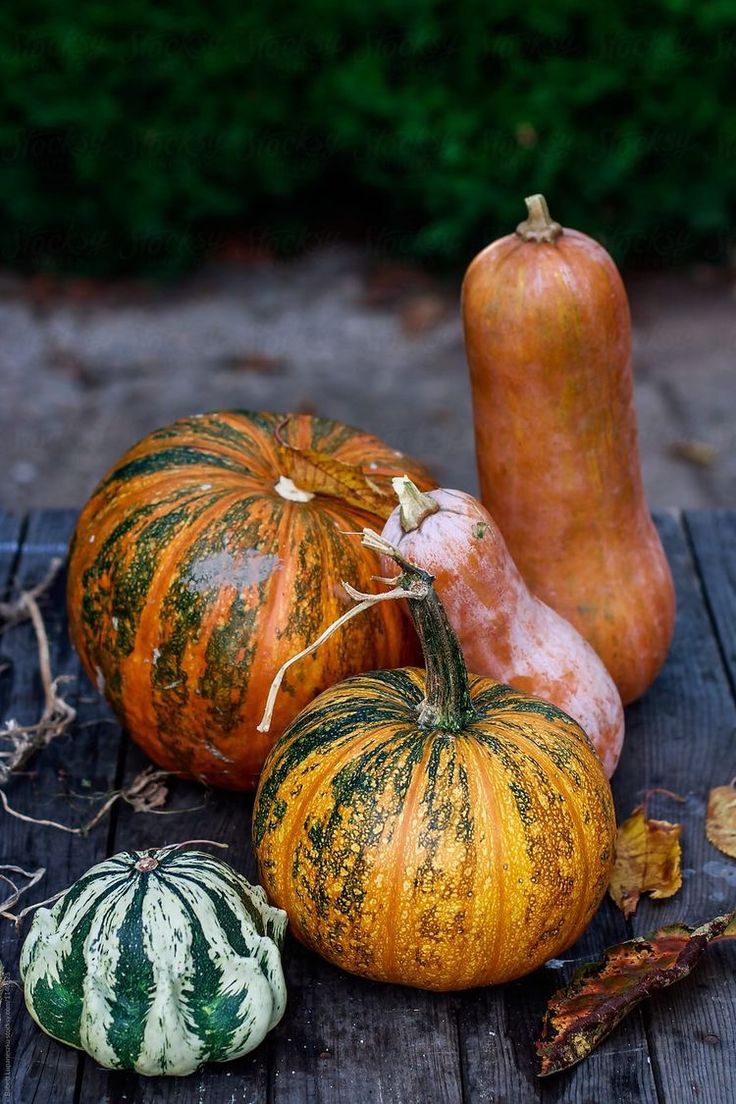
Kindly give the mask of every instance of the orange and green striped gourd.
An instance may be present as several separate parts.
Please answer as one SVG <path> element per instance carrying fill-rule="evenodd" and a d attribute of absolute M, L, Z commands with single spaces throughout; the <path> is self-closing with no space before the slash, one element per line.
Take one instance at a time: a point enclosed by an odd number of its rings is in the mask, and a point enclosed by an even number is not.
<path fill-rule="evenodd" d="M 79 518 L 69 554 L 68 604 L 71 634 L 88 675 L 104 693 L 137 743 L 163 768 L 230 789 L 255 789 L 262 764 L 277 735 L 317 693 L 353 672 L 410 661 L 417 651 L 409 619 L 398 606 L 378 608 L 304 664 L 280 699 L 270 737 L 255 729 L 274 672 L 285 658 L 302 648 L 350 604 L 340 585 L 345 576 L 368 584 L 376 562 L 348 533 L 386 519 L 393 506 L 390 480 L 409 466 L 424 487 L 428 483 L 424 469 L 375 438 L 341 423 L 307 415 L 240 412 L 211 413 L 182 419 L 141 439 L 103 478 Z"/>
<path fill-rule="evenodd" d="M 598 757 L 579 725 L 557 707 L 486 677 L 468 676 L 459 645 L 427 573 L 399 557 L 402 572 L 397 585 L 404 589 L 424 650 L 426 669 L 408 668 L 376 671 L 352 677 L 325 692 L 302 711 L 273 749 L 264 767 L 254 809 L 254 840 L 261 880 L 272 902 L 286 910 L 296 938 L 344 970 L 373 979 L 436 990 L 452 990 L 504 982 L 530 972 L 574 942 L 592 919 L 608 884 L 614 854 L 615 822 L 610 789 Z M 371 547 L 397 557 L 392 546 L 373 536 Z"/>

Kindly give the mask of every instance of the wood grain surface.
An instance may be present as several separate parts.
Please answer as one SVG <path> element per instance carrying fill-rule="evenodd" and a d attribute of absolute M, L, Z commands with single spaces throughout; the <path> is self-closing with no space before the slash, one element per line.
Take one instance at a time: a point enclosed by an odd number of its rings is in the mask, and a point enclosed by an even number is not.
<path fill-rule="evenodd" d="M 290 1001 L 283 1021 L 258 1050 L 240 1061 L 207 1067 L 188 1078 L 151 1079 L 103 1070 L 82 1054 L 54 1042 L 36 1028 L 24 1010 L 20 988 L 8 985 L 3 992 L 0 1037 L 1 1100 L 27 1104 L 381 1104 L 682 1104 L 733 1104 L 736 1043 L 736 947 L 731 941 L 712 947 L 693 976 L 642 1005 L 591 1057 L 572 1070 L 543 1081 L 536 1078 L 533 1047 L 548 998 L 582 963 L 597 957 L 605 946 L 677 919 L 696 924 L 736 906 L 736 864 L 706 842 L 704 820 L 708 789 L 736 776 L 736 513 L 723 511 L 660 515 L 657 519 L 678 588 L 676 636 L 664 671 L 646 696 L 627 710 L 627 743 L 613 785 L 619 819 L 628 815 L 650 789 L 663 787 L 684 797 L 681 803 L 658 793 L 648 799 L 651 814 L 682 822 L 684 885 L 668 902 L 643 901 L 629 924 L 607 898 L 584 937 L 563 956 L 525 979 L 497 988 L 442 995 L 371 983 L 343 974 L 288 939 L 284 957 Z M 89 865 L 114 852 L 194 838 L 228 842 L 227 859 L 254 881 L 255 867 L 250 841 L 251 798 L 175 781 L 164 815 L 136 813 L 122 801 L 88 836 L 72 835 L 0 814 L 0 861 L 47 872 L 25 901 L 44 899 L 74 881 Z M 84 823 L 109 792 L 130 782 L 148 762 L 122 733 L 82 673 L 67 638 L 62 575 L 42 601 L 54 673 L 73 676 L 64 691 L 79 711 L 76 724 L 5 787 L 9 802 L 19 811 L 73 825 Z M 71 512 L 42 511 L 21 522 L 0 513 L 0 589 L 7 595 L 42 579 L 52 556 L 62 554 L 75 520 Z M 24 623 L 0 635 L 0 706 L 4 719 L 35 720 L 43 701 L 32 625 Z M 0 953 L 9 978 L 17 980 L 19 937 L 11 923 L 0 920 Z"/>

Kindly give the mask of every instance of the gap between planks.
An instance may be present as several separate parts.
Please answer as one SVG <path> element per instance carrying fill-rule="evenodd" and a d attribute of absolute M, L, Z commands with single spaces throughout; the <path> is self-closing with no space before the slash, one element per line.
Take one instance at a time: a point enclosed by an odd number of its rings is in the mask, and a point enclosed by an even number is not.
<path fill-rule="evenodd" d="M 684 512 L 683 521 L 683 528 L 687 545 L 694 565 L 695 573 L 716 644 L 719 656 L 732 697 L 736 705 L 736 671 L 728 657 L 720 620 L 717 616 L 713 604 L 710 588 L 707 581 L 705 567 L 698 550 L 695 532 L 699 515 L 703 515 L 705 511 L 689 511 Z M 707 511 L 712 518 L 716 511 Z M 736 548 L 733 553 L 736 557 Z"/>

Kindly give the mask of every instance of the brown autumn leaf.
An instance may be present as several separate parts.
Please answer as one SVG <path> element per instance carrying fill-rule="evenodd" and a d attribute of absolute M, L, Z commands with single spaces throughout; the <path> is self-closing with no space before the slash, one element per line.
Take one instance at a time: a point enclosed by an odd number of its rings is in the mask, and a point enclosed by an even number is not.
<path fill-rule="evenodd" d="M 680 837 L 682 825 L 647 818 L 645 806 L 641 804 L 618 829 L 615 864 L 609 888 L 609 894 L 628 919 L 635 911 L 642 893 L 649 892 L 652 897 L 659 899 L 672 896 L 681 886 L 682 880 L 680 864 L 681 856 Z"/>
<path fill-rule="evenodd" d="M 569 985 L 555 993 L 549 1001 L 536 1050 L 539 1064 L 538 1075 L 542 1077 L 564 1070 L 585 1058 L 598 1046 L 638 1003 L 655 992 L 671 985 L 689 974 L 711 941 L 736 936 L 736 912 L 730 912 L 694 929 L 681 923 L 665 926 L 644 936 L 605 949 L 601 962 L 587 964 L 577 971 Z"/>
<path fill-rule="evenodd" d="M 433 293 L 412 297 L 401 309 L 400 315 L 403 331 L 411 336 L 420 335 L 436 327 L 448 314 L 447 302 L 440 296 Z"/>
<path fill-rule="evenodd" d="M 694 465 L 702 467 L 712 467 L 717 459 L 717 451 L 714 446 L 705 441 L 685 439 L 672 442 L 670 449 L 671 454 L 678 459 L 682 459 Z"/>
<path fill-rule="evenodd" d="M 736 778 L 728 785 L 716 787 L 710 790 L 708 801 L 706 824 L 706 835 L 709 841 L 717 848 L 730 857 L 736 858 Z"/>
<path fill-rule="evenodd" d="M 362 301 L 363 305 L 374 308 L 393 307 L 408 296 L 430 293 L 435 283 L 428 273 L 416 267 L 394 262 L 382 262 L 371 269 L 366 276 Z"/>
<path fill-rule="evenodd" d="M 351 505 L 385 518 L 391 513 L 395 503 L 393 495 L 387 490 L 381 488 L 367 476 L 360 466 L 348 464 L 330 455 L 311 448 L 300 448 L 288 443 L 282 435 L 283 424 L 276 429 L 276 439 L 283 472 L 293 484 L 297 493 L 305 494 L 308 498 L 315 494 L 321 494 L 338 498 Z"/>
<path fill-rule="evenodd" d="M 224 367 L 232 371 L 239 371 L 260 374 L 269 374 L 282 371 L 285 363 L 283 358 L 260 352 L 252 352 L 233 356 L 225 357 L 221 362 Z"/>

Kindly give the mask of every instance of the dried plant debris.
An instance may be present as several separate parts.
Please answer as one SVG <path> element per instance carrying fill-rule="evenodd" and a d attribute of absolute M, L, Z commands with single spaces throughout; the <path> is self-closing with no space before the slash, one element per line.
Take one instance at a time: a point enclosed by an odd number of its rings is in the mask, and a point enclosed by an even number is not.
<path fill-rule="evenodd" d="M 262 352 L 250 352 L 223 358 L 220 363 L 227 369 L 234 371 L 239 371 L 260 374 L 269 374 L 282 371 L 285 366 L 285 359 Z"/>
<path fill-rule="evenodd" d="M 35 817 L 21 812 L 11 807 L 4 791 L 0 788 L 0 803 L 6 813 L 22 821 L 40 826 L 53 828 L 71 834 L 86 835 L 101 822 L 116 802 L 121 799 L 131 805 L 135 812 L 156 812 L 164 805 L 168 797 L 168 786 L 164 783 L 171 773 L 147 766 L 133 780 L 128 787 L 112 792 L 89 821 L 79 826 L 69 826 L 56 821 Z"/>
<path fill-rule="evenodd" d="M 27 871 L 19 866 L 2 864 L 0 868 L 0 880 L 10 887 L 11 891 L 9 895 L 0 902 L 0 916 L 14 920 L 18 919 L 8 910 L 16 905 L 21 896 L 27 892 L 39 882 L 46 874 L 46 868 L 40 868 L 34 871 Z M 19 887 L 16 880 L 17 874 L 28 880 L 26 884 Z"/>
<path fill-rule="evenodd" d="M 136 776 L 131 783 L 120 795 L 131 806 L 135 812 L 151 812 L 161 808 L 165 805 L 169 795 L 169 789 L 167 781 L 170 776 L 168 772 L 151 767 L 147 767 Z"/>
<path fill-rule="evenodd" d="M 736 777 L 728 785 L 716 787 L 710 790 L 708 801 L 706 821 L 706 835 L 709 842 L 729 857 L 736 859 Z"/>
<path fill-rule="evenodd" d="M 43 595 L 52 585 L 57 577 L 63 562 L 62 558 L 54 557 L 50 562 L 46 573 L 39 583 L 27 590 L 22 591 L 17 598 L 9 602 L 0 602 L 0 631 L 4 632 L 14 625 L 28 619 L 30 615 L 28 599 L 35 601 Z"/>
<path fill-rule="evenodd" d="M 448 304 L 444 298 L 436 294 L 426 294 L 414 297 L 407 302 L 401 309 L 400 315 L 402 327 L 406 334 L 413 336 L 422 334 L 434 328 L 448 316 Z"/>
<path fill-rule="evenodd" d="M 36 752 L 44 748 L 54 739 L 63 734 L 76 719 L 76 711 L 59 692 L 60 685 L 70 679 L 66 676 L 52 676 L 49 643 L 38 600 L 54 581 L 63 561 L 54 558 L 44 579 L 34 587 L 21 593 L 14 602 L 0 603 L 0 619 L 4 631 L 30 617 L 37 640 L 40 673 L 44 692 L 44 705 L 39 721 L 23 726 L 13 719 L 8 720 L 0 729 L 0 785 L 5 784 L 12 772 L 23 769 Z"/>
<path fill-rule="evenodd" d="M 736 937 L 736 912 L 730 912 L 694 929 L 681 923 L 665 926 L 647 935 L 608 948 L 599 962 L 586 965 L 576 972 L 570 984 L 556 993 L 549 1001 L 539 1040 L 536 1044 L 539 1076 L 544 1077 L 568 1068 L 588 1056 L 643 999 L 687 976 L 697 963 L 709 943 L 717 939 Z"/>
<path fill-rule="evenodd" d="M 642 893 L 647 892 L 654 898 L 661 899 L 674 895 L 682 885 L 680 836 L 681 825 L 661 820 L 649 819 L 646 814 L 646 802 L 636 809 L 618 829 L 616 848 L 616 859 L 609 889 L 610 896 L 628 919 L 635 911 Z"/>

